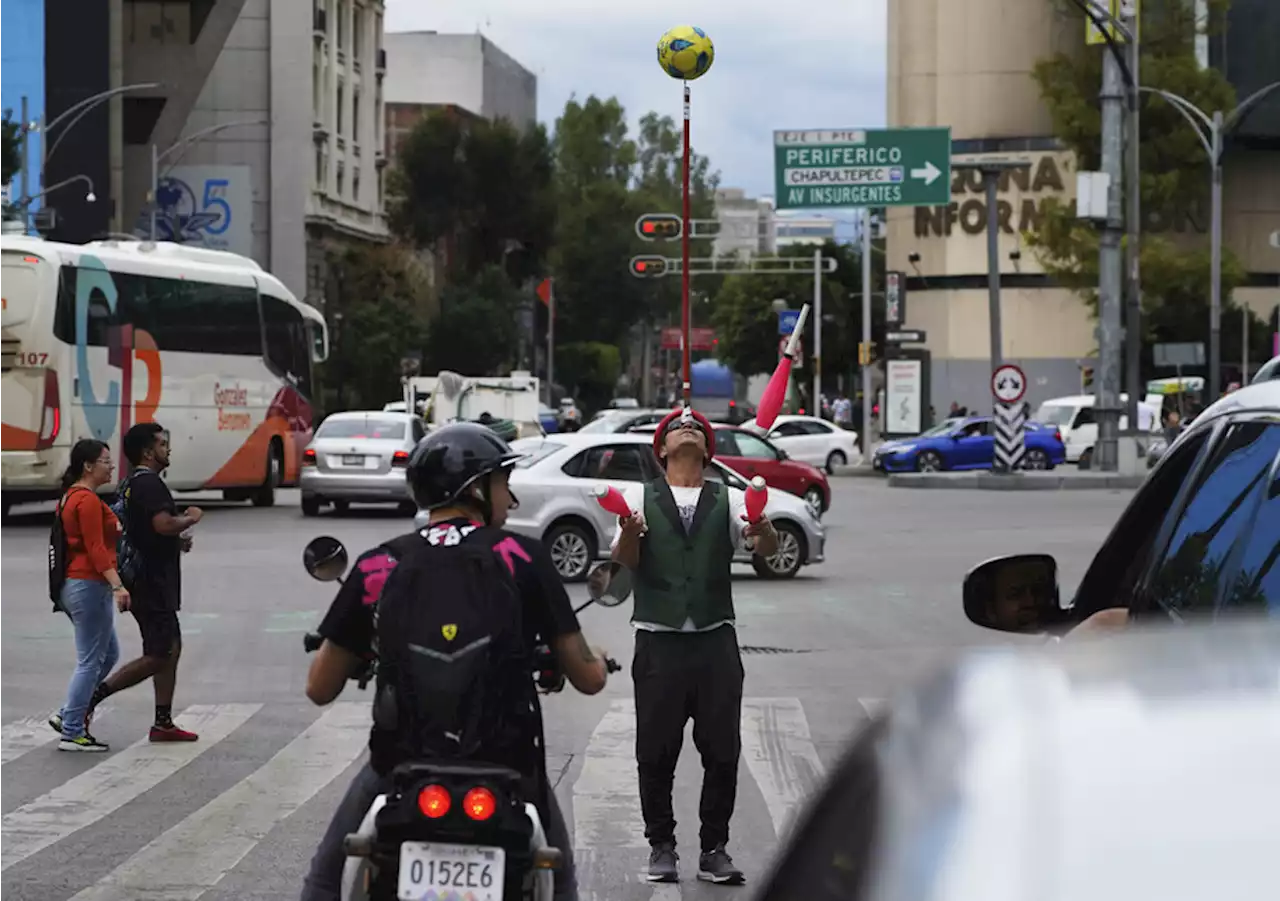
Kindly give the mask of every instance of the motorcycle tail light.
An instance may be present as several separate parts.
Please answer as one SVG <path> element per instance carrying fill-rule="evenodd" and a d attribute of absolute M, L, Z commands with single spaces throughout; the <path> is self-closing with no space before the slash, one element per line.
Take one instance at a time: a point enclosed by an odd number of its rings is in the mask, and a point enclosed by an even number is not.
<path fill-rule="evenodd" d="M 316 451 L 313 449 L 308 449 L 304 451 L 302 459 L 302 465 L 307 466 L 312 466 L 316 465 Z"/>
<path fill-rule="evenodd" d="M 448 791 L 443 786 L 436 784 L 424 786 L 420 791 L 418 797 L 418 806 L 423 815 L 432 819 L 439 819 L 447 814 L 451 806 L 451 798 Z"/>
<path fill-rule="evenodd" d="M 481 787 L 475 787 L 467 792 L 463 800 L 463 808 L 468 817 L 477 821 L 485 821 L 491 818 L 496 811 L 496 798 L 488 789 Z"/>

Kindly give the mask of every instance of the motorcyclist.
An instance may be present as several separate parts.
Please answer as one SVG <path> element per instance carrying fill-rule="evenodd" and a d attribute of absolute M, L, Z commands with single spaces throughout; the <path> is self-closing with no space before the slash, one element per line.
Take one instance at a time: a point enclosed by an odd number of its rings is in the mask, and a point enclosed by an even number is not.
<path fill-rule="evenodd" d="M 406 475 L 416 503 L 430 518 L 417 534 L 434 545 L 465 542 L 482 524 L 500 530 L 510 509 L 518 503 L 508 487 L 509 472 L 520 456 L 490 430 L 475 423 L 454 423 L 429 433 L 413 450 Z M 540 542 L 502 530 L 494 551 L 510 569 L 521 595 L 526 636 L 531 646 L 540 639 L 550 645 L 567 680 L 582 694 L 597 694 L 606 684 L 605 653 L 588 645 L 548 552 Z M 386 546 L 378 546 L 359 557 L 318 630 L 323 640 L 309 670 L 306 689 L 307 697 L 319 706 L 333 702 L 348 680 L 364 670 L 374 655 L 374 609 L 385 581 L 398 562 Z M 358 773 L 344 796 L 314 857 L 301 895 L 302 901 L 339 901 L 344 854 L 343 837 L 356 830 L 372 801 L 388 787 L 386 766 L 381 773 L 369 762 Z M 571 843 L 553 791 L 547 788 L 539 798 L 549 843 L 563 851 L 563 865 L 556 875 L 556 899 L 577 898 Z M 540 734 L 537 743 L 536 780 L 547 787 L 544 743 Z"/>

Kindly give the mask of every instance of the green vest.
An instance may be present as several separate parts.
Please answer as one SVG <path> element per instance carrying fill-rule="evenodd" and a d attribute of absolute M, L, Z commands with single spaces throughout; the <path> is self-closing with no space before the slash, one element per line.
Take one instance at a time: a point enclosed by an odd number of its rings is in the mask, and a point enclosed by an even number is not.
<path fill-rule="evenodd" d="M 648 530 L 641 544 L 639 567 L 635 576 L 633 621 L 649 622 L 680 630 L 690 617 L 697 628 L 703 628 L 717 622 L 734 618 L 730 567 L 735 552 L 729 520 L 730 508 L 726 487 L 716 482 L 707 482 L 703 486 L 691 528 L 686 532 L 671 491 L 664 478 L 644 484 L 643 510 Z"/>

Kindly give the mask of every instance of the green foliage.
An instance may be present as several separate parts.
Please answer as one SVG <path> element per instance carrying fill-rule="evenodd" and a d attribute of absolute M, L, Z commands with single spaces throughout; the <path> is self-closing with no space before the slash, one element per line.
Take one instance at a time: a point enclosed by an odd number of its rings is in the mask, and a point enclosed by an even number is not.
<path fill-rule="evenodd" d="M 777 315 L 773 308 L 774 299 L 785 299 L 789 308 L 798 309 L 813 300 L 813 278 L 796 274 L 754 275 L 728 275 L 714 299 L 712 318 L 719 340 L 718 357 L 743 376 L 772 371 L 777 362 L 779 341 Z M 822 248 L 823 256 L 837 259 L 836 271 L 823 274 L 823 370 L 825 374 L 852 373 L 857 361 L 857 344 L 861 339 L 862 308 L 861 299 L 861 255 L 856 247 L 828 242 Z M 882 342 L 884 329 L 882 296 L 873 296 L 873 341 Z M 812 356 L 815 312 L 812 308 L 802 336 L 806 357 Z M 812 257 L 813 247 L 792 247 L 778 253 L 784 257 Z M 873 295 L 883 292 L 883 265 L 873 267 Z"/>
<path fill-rule="evenodd" d="M 593 409 L 604 407 L 612 396 L 621 371 L 622 361 L 618 347 L 609 344 L 588 341 L 567 344 L 557 348 L 557 372 L 561 369 L 576 374 L 571 382 L 565 378 L 560 381 L 574 386 L 572 395 L 580 408 Z"/>
<path fill-rule="evenodd" d="M 424 372 L 448 370 L 470 375 L 502 375 L 514 368 L 518 341 L 517 315 L 520 296 L 500 267 L 491 265 L 483 269 L 472 279 L 464 283 L 447 286 L 441 294 L 441 313 L 432 324 L 424 364 Z"/>
<path fill-rule="evenodd" d="M 571 98 L 556 125 L 553 145 L 556 165 L 557 226 L 550 270 L 556 278 L 557 377 L 578 398 L 588 399 L 597 385 L 606 401 L 619 373 L 591 369 L 607 359 L 595 353 L 566 352 L 566 345 L 600 343 L 623 346 L 637 324 L 677 321 L 680 299 L 679 277 L 640 281 L 629 274 L 628 259 L 639 253 L 680 256 L 680 242 L 645 243 L 635 235 L 635 219 L 648 212 L 681 212 L 682 136 L 672 119 L 651 113 L 642 118 L 636 139 L 629 137 L 625 110 L 614 97 L 604 101 L 592 95 L 584 103 Z M 713 215 L 716 180 L 705 157 L 694 154 L 691 161 L 691 217 L 708 219 Z M 710 240 L 691 241 L 692 257 L 710 255 Z M 714 291 L 716 284 L 701 276 L 695 286 L 700 291 Z"/>
<path fill-rule="evenodd" d="M 388 401 L 400 397 L 401 358 L 412 352 L 421 352 L 428 337 L 420 279 L 407 254 L 397 247 L 354 246 L 329 253 L 328 264 L 331 286 L 325 311 L 330 330 L 330 357 L 319 372 L 325 409 L 379 408 Z"/>
<path fill-rule="evenodd" d="M 540 125 L 521 132 L 505 120 L 471 119 L 450 111 L 437 110 L 424 117 L 407 136 L 400 150 L 400 166 L 392 172 L 389 221 L 394 232 L 419 247 L 443 247 L 447 278 L 466 284 L 490 264 L 503 267 L 514 283 L 540 275 L 549 251 L 556 208 L 552 184 L 552 156 L 546 132 Z"/>
<path fill-rule="evenodd" d="M 22 166 L 21 154 L 21 123 L 12 122 L 12 110 L 5 109 L 0 128 L 0 174 L 0 182 L 7 185 Z"/>
<path fill-rule="evenodd" d="M 1206 227 L 1210 176 L 1207 156 L 1194 128 L 1172 103 L 1162 97 L 1144 92 L 1140 99 L 1141 157 L 1140 192 L 1144 223 L 1140 254 L 1144 306 L 1151 314 L 1144 320 L 1145 340 L 1193 340 L 1203 335 L 1207 316 L 1187 316 L 1190 307 L 1207 305 L 1209 278 L 1208 248 L 1191 252 L 1154 232 L 1154 225 L 1192 222 L 1200 231 Z M 1173 0 L 1147 0 L 1142 4 L 1140 82 L 1179 95 L 1207 112 L 1230 112 L 1235 104 L 1234 90 L 1218 70 L 1199 68 L 1194 55 L 1194 37 L 1208 26 L 1196 20 L 1194 4 Z M 1080 171 L 1100 169 L 1101 117 L 1098 97 L 1105 46 L 1088 46 L 1075 53 L 1055 55 L 1037 63 L 1032 74 L 1050 111 L 1056 136 L 1075 153 Z M 1093 225 L 1076 219 L 1072 205 L 1050 204 L 1040 231 L 1025 236 L 1049 274 L 1082 296 L 1096 316 L 1098 273 L 1098 233 Z M 1243 269 L 1227 248 L 1223 250 L 1222 286 L 1224 298 L 1244 279 Z M 1227 5 L 1225 0 L 1210 0 L 1212 22 Z M 1063 14 L 1080 21 L 1082 14 L 1069 2 Z M 1182 312 L 1163 314 L 1158 311 L 1167 304 Z"/>

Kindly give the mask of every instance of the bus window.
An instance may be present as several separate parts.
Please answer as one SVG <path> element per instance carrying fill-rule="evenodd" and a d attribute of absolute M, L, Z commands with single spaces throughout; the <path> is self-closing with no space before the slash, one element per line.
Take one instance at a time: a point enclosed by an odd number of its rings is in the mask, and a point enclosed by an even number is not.
<path fill-rule="evenodd" d="M 89 301 L 87 345 L 106 346 L 111 325 L 129 324 L 149 332 L 160 350 L 250 356 L 262 355 L 262 342 L 255 291 L 251 288 L 114 272 L 109 276 L 117 294 L 117 308 L 113 316 L 106 296 L 98 286 L 92 286 Z M 54 330 L 56 338 L 68 344 L 76 344 L 76 300 L 80 269 L 64 265 L 61 270 Z"/>
<path fill-rule="evenodd" d="M 39 258 L 9 251 L 3 253 L 3 324 L 5 328 L 23 324 L 30 319 L 35 309 L 39 292 Z"/>
<path fill-rule="evenodd" d="M 300 312 L 284 300 L 264 293 L 260 295 L 266 332 L 266 363 L 273 373 L 290 381 L 304 397 L 311 398 L 311 375 L 310 342 L 306 325 Z"/>

